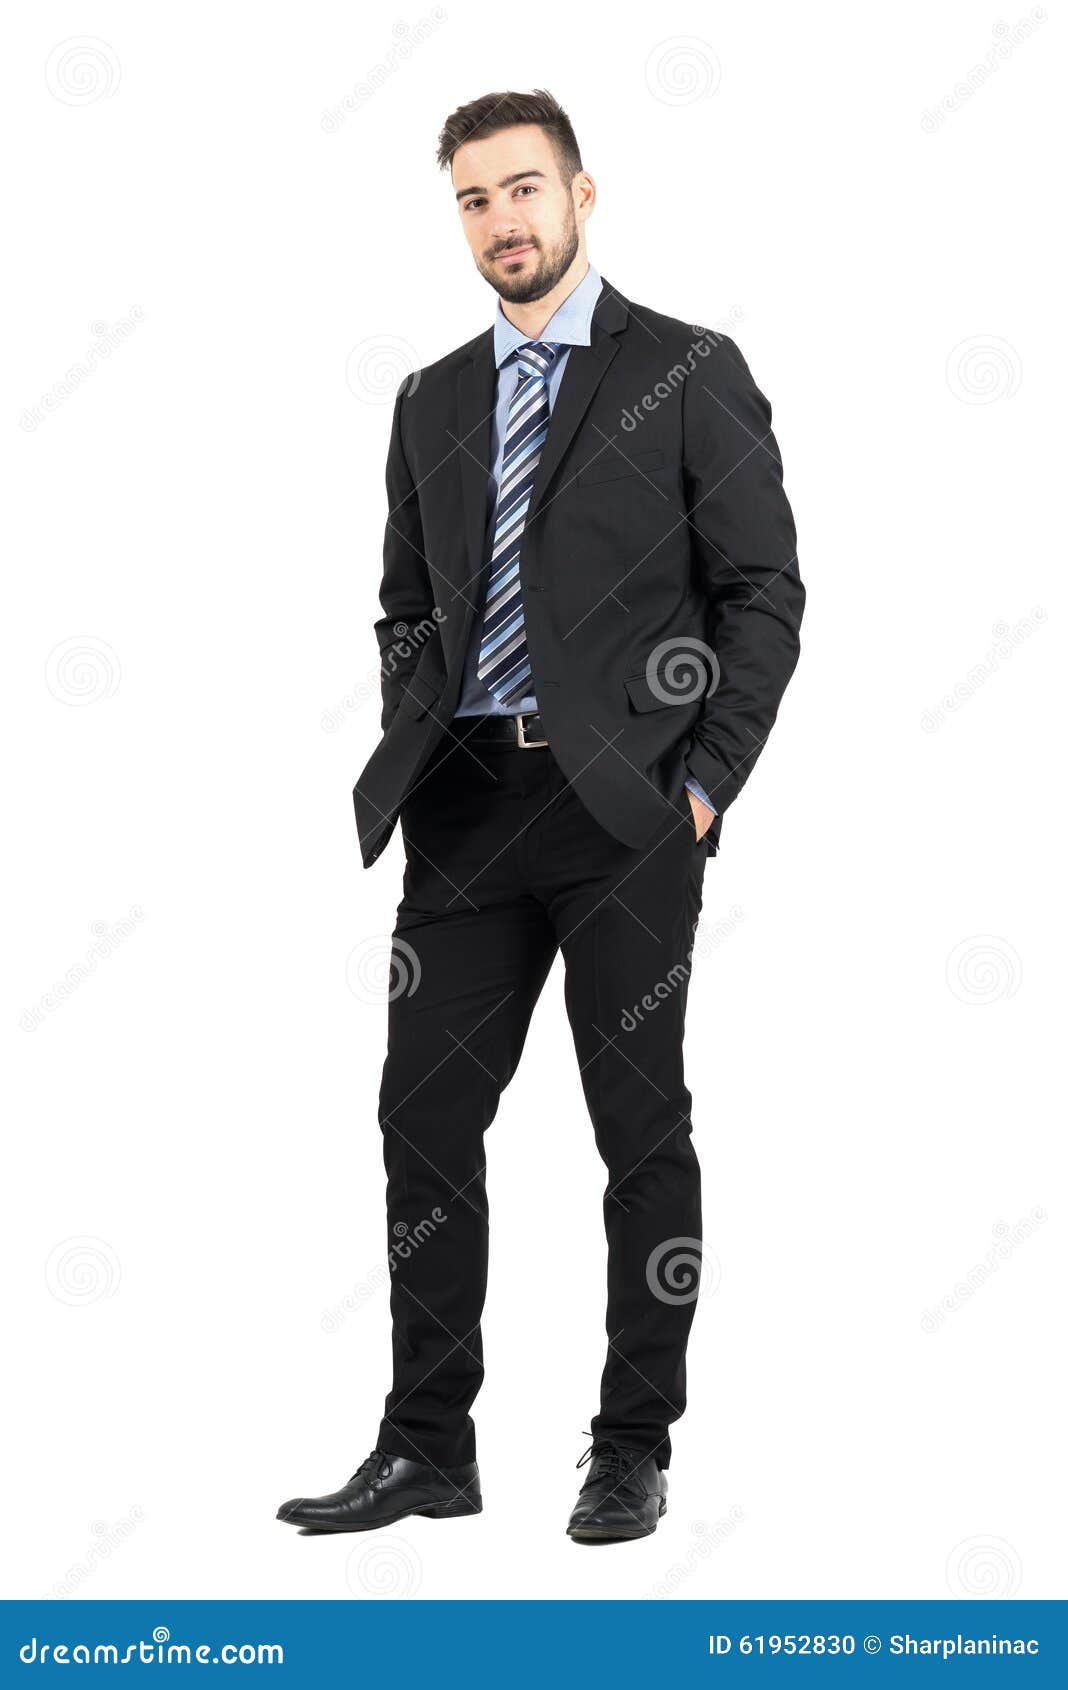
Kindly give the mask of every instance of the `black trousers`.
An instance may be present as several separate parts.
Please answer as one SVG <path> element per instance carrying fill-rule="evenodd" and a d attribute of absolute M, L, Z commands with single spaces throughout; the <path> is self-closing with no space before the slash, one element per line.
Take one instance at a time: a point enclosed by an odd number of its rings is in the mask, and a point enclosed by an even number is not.
<path fill-rule="evenodd" d="M 379 1448 L 444 1467 L 476 1458 L 471 1408 L 483 1376 L 480 1322 L 486 1290 L 488 1223 L 483 1137 L 519 1061 L 534 1006 L 558 949 L 565 960 L 565 996 L 585 1097 L 608 1178 L 603 1207 L 608 1247 L 607 1356 L 592 1435 L 616 1440 L 669 1465 L 669 1426 L 685 1409 L 685 1352 L 699 1279 L 700 1173 L 693 1145 L 682 1049 L 686 996 L 707 846 L 696 838 L 687 792 L 666 803 L 663 825 L 641 851 L 616 842 L 584 808 L 548 750 L 468 744 L 478 719 L 456 718 L 400 814 L 407 864 L 393 942 L 388 1041 L 379 1105 L 386 1171 L 394 1375 L 378 1437 Z"/>

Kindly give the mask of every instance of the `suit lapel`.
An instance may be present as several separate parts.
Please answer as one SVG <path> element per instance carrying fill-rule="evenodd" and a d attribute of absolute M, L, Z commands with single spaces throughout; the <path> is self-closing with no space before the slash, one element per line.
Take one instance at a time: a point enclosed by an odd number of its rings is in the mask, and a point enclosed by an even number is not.
<path fill-rule="evenodd" d="M 483 559 L 488 503 L 488 480 L 491 464 L 491 428 L 496 396 L 496 372 L 492 329 L 480 339 L 470 360 L 459 371 L 457 410 L 461 443 L 457 447 L 462 486 L 467 562 L 466 578 L 457 584 L 464 600 L 475 600 Z"/>

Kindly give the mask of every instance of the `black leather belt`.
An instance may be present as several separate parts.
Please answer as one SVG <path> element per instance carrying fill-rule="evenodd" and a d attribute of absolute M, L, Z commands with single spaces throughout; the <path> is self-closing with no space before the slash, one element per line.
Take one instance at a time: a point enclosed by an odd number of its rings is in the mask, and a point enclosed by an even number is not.
<path fill-rule="evenodd" d="M 531 749 L 549 746 L 540 715 L 536 710 L 514 714 L 496 715 L 492 714 L 454 718 L 453 726 L 461 731 L 465 740 L 473 744 L 491 744 L 518 749 Z M 474 724 L 467 732 L 468 722 Z"/>

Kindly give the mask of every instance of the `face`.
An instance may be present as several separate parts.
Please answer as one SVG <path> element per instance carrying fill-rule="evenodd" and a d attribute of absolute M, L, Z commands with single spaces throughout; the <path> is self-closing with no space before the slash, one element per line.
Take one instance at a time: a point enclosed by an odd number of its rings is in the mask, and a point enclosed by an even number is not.
<path fill-rule="evenodd" d="M 538 125 L 518 125 L 459 146 L 452 159 L 452 176 L 461 223 L 479 271 L 504 300 L 511 303 L 533 302 L 548 294 L 568 269 L 579 250 L 583 225 L 593 206 L 595 187 L 587 173 L 581 171 L 568 186 L 562 181 L 555 152 L 544 130 Z"/>

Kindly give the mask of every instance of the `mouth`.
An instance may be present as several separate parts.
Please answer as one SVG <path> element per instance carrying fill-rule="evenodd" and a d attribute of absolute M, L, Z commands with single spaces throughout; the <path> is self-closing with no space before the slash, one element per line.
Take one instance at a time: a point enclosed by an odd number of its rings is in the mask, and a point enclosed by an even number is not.
<path fill-rule="evenodd" d="M 496 262 L 507 265 L 523 261 L 535 251 L 534 247 L 529 245 L 507 249 L 496 256 Z"/>

